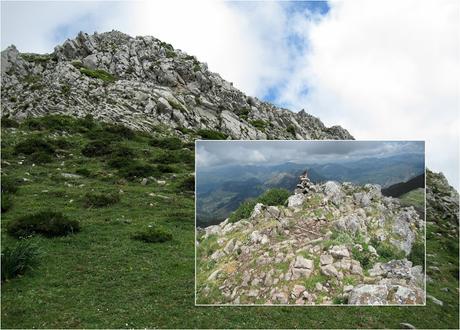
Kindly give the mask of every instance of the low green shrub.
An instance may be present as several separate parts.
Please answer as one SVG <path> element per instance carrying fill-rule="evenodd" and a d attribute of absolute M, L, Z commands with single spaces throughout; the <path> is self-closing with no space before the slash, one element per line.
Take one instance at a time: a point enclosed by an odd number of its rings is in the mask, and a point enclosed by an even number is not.
<path fill-rule="evenodd" d="M 93 140 L 95 141 L 91 141 L 85 145 L 81 152 L 84 156 L 89 157 L 96 157 L 108 155 L 113 153 L 113 146 L 111 141 L 109 140 Z"/>
<path fill-rule="evenodd" d="M 49 154 L 54 154 L 55 150 L 53 146 L 47 141 L 39 137 L 31 137 L 15 145 L 14 150 L 14 154 L 21 154 L 30 155 L 37 152 L 41 152 Z"/>
<path fill-rule="evenodd" d="M 174 173 L 176 171 L 174 167 L 170 165 L 164 164 L 160 164 L 156 166 L 158 167 L 157 168 L 160 173 Z"/>
<path fill-rule="evenodd" d="M 149 243 L 165 242 L 171 240 L 172 240 L 172 233 L 164 227 L 157 224 L 150 224 L 146 229 L 137 233 L 133 235 L 132 239 L 138 240 Z"/>
<path fill-rule="evenodd" d="M 394 259 L 402 259 L 406 256 L 405 255 L 404 251 L 399 250 L 398 248 L 389 243 L 385 242 L 378 242 L 374 240 L 370 243 L 376 250 L 379 256 L 380 256 L 380 260 L 384 262 L 390 261 Z"/>
<path fill-rule="evenodd" d="M 249 122 L 251 125 L 255 127 L 259 130 L 265 132 L 265 130 L 268 125 L 268 123 L 266 121 L 262 120 L 253 120 Z"/>
<path fill-rule="evenodd" d="M 120 176 L 129 180 L 133 180 L 139 178 L 143 178 L 151 176 L 156 176 L 158 175 L 158 171 L 154 166 L 147 164 L 142 163 L 137 161 L 133 161 L 132 163 L 119 169 L 119 174 Z"/>
<path fill-rule="evenodd" d="M 105 70 L 97 69 L 95 70 L 83 67 L 79 69 L 81 73 L 91 78 L 101 79 L 102 80 L 109 83 L 114 82 L 116 79 L 113 75 L 108 72 L 104 71 Z"/>
<path fill-rule="evenodd" d="M 19 123 L 16 121 L 10 118 L 4 116 L 2 117 L 1 118 L 1 127 L 4 128 L 17 128 L 19 127 Z"/>
<path fill-rule="evenodd" d="M 287 199 L 291 194 L 288 190 L 280 188 L 274 188 L 268 190 L 261 195 L 257 198 L 257 202 L 262 203 L 262 204 L 272 206 L 283 205 L 286 203 Z"/>
<path fill-rule="evenodd" d="M 238 209 L 233 212 L 229 217 L 229 222 L 233 223 L 239 221 L 239 220 L 248 218 L 251 214 L 257 202 L 255 199 L 249 199 L 245 201 L 238 207 Z"/>
<path fill-rule="evenodd" d="M 1 196 L 1 213 L 4 213 L 8 211 L 12 207 L 13 203 L 12 196 L 9 194 L 2 193 Z"/>
<path fill-rule="evenodd" d="M 294 126 L 293 125 L 289 125 L 291 126 L 288 126 L 286 130 L 288 130 L 286 131 L 294 136 L 296 135 L 296 130 Z"/>
<path fill-rule="evenodd" d="M 371 254 L 367 248 L 364 248 L 360 251 L 358 248 L 354 247 L 352 249 L 352 254 L 354 259 L 360 262 L 361 266 L 365 269 L 367 269 L 371 266 L 373 259 L 375 259 L 373 255 Z"/>
<path fill-rule="evenodd" d="M 38 234 L 48 237 L 63 236 L 75 233 L 81 229 L 78 221 L 69 219 L 60 212 L 48 211 L 42 211 L 40 212 L 31 214 L 15 219 L 8 225 L 7 232 L 12 236 L 18 238 L 32 236 Z"/>
<path fill-rule="evenodd" d="M 164 138 L 154 138 L 149 141 L 149 144 L 154 147 L 162 148 L 163 149 L 176 150 L 182 148 L 183 146 L 182 142 L 179 138 L 175 137 L 166 137 Z"/>
<path fill-rule="evenodd" d="M 206 129 L 201 129 L 197 131 L 197 134 L 203 138 L 201 139 L 216 140 L 224 140 L 228 138 L 228 135 L 224 133 L 218 131 Z"/>
<path fill-rule="evenodd" d="M 87 168 L 79 168 L 75 170 L 75 174 L 76 174 L 86 177 L 90 177 L 92 174 L 92 172 Z"/>
<path fill-rule="evenodd" d="M 20 182 L 20 181 L 10 176 L 1 175 L 1 190 L 2 194 L 5 193 L 9 193 L 13 194 L 17 192 Z"/>
<path fill-rule="evenodd" d="M 425 245 L 423 241 L 416 241 L 413 245 L 410 253 L 407 258 L 408 258 L 408 260 L 412 261 L 413 265 L 420 265 L 425 268 Z"/>
<path fill-rule="evenodd" d="M 48 153 L 41 151 L 37 151 L 29 156 L 28 160 L 32 163 L 37 164 L 45 164 L 50 163 L 54 160 L 52 156 Z"/>
<path fill-rule="evenodd" d="M 132 166 L 138 163 L 135 159 L 136 153 L 130 148 L 125 146 L 115 145 L 113 147 L 113 151 L 108 160 L 108 166 L 116 169 L 120 169 Z"/>
<path fill-rule="evenodd" d="M 73 147 L 75 144 L 69 140 L 64 138 L 59 138 L 55 140 L 51 140 L 50 142 L 56 149 L 67 150 Z"/>
<path fill-rule="evenodd" d="M 135 132 L 129 128 L 123 125 L 113 124 L 107 124 L 104 126 L 104 130 L 109 133 L 123 139 L 133 139 L 135 136 Z"/>
<path fill-rule="evenodd" d="M 189 176 L 188 176 L 184 179 L 182 181 L 180 185 L 180 188 L 186 191 L 194 191 L 195 189 L 195 177 L 191 175 Z"/>
<path fill-rule="evenodd" d="M 40 252 L 36 244 L 29 240 L 21 240 L 12 245 L 4 248 L 1 253 L 1 281 L 3 282 L 14 278 L 24 274 L 34 269 L 39 263 Z"/>
<path fill-rule="evenodd" d="M 153 157 L 152 162 L 160 164 L 164 164 L 179 163 L 181 160 L 180 154 L 178 152 L 172 151 L 164 150 Z"/>
<path fill-rule="evenodd" d="M 118 194 L 116 193 L 87 193 L 84 197 L 84 206 L 88 208 L 98 208 L 110 206 L 119 202 L 120 198 Z"/>

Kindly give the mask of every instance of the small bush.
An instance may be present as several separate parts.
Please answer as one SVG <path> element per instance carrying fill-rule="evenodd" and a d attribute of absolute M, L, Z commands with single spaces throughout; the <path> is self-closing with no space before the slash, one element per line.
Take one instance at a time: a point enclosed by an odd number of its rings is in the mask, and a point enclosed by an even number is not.
<path fill-rule="evenodd" d="M 158 171 L 161 173 L 174 173 L 175 171 L 174 167 L 171 166 L 166 164 L 159 164 L 157 167 Z"/>
<path fill-rule="evenodd" d="M 181 160 L 180 154 L 176 152 L 166 150 L 156 155 L 152 160 L 154 163 L 165 164 L 175 163 L 179 163 Z"/>
<path fill-rule="evenodd" d="M 78 221 L 70 220 L 60 212 L 46 211 L 42 211 L 40 212 L 28 215 L 18 218 L 11 222 L 7 230 L 10 235 L 16 237 L 16 238 L 32 236 L 38 234 L 40 234 L 46 237 L 65 236 L 79 231 L 80 227 Z"/>
<path fill-rule="evenodd" d="M 15 145 L 14 149 L 14 153 L 17 154 L 21 154 L 30 155 L 36 152 L 41 152 L 49 154 L 54 154 L 54 147 L 48 142 L 38 137 L 31 137 Z"/>
<path fill-rule="evenodd" d="M 164 138 L 153 138 L 149 143 L 151 146 L 160 148 L 164 149 L 175 150 L 179 149 L 183 147 L 182 141 L 179 138 L 175 137 L 168 137 Z"/>
<path fill-rule="evenodd" d="M 374 240 L 372 245 L 376 250 L 381 260 L 386 262 L 395 259 L 400 260 L 398 259 L 402 259 L 405 257 L 405 253 L 394 246 L 392 244 L 384 242 L 376 242 Z"/>
<path fill-rule="evenodd" d="M 138 162 L 137 161 L 130 158 L 124 157 L 117 157 L 110 159 L 107 164 L 109 165 L 108 166 L 112 168 L 119 169 L 127 168 L 131 166 L 133 166 L 133 164 L 138 164 Z"/>
<path fill-rule="evenodd" d="M 45 152 L 41 151 L 38 151 L 30 155 L 29 160 L 31 163 L 40 164 L 45 164 L 49 163 L 53 161 L 53 157 L 49 154 Z"/>
<path fill-rule="evenodd" d="M 420 265 L 425 268 L 425 246 L 423 242 L 417 241 L 413 244 L 410 254 L 407 256 L 408 260 L 412 261 L 413 265 Z"/>
<path fill-rule="evenodd" d="M 268 123 L 266 121 L 262 120 L 254 120 L 250 121 L 250 124 L 255 127 L 259 130 L 263 132 L 265 132 L 265 130 L 268 125 Z"/>
<path fill-rule="evenodd" d="M 103 70 L 98 69 L 96 70 L 89 69 L 81 66 L 80 71 L 81 73 L 91 78 L 101 79 L 102 80 L 109 83 L 114 82 L 116 79 L 113 75 Z"/>
<path fill-rule="evenodd" d="M 84 203 L 85 207 L 90 208 L 98 208 L 110 206 L 119 202 L 120 198 L 118 194 L 114 193 L 87 193 L 84 198 Z"/>
<path fill-rule="evenodd" d="M 158 175 L 158 170 L 154 167 L 150 165 L 141 163 L 137 161 L 133 161 L 132 163 L 124 167 L 120 168 L 119 173 L 120 176 L 125 178 L 131 180 L 138 178 L 143 178 L 151 176 L 155 176 Z"/>
<path fill-rule="evenodd" d="M 223 140 L 227 139 L 228 135 L 224 133 L 218 131 L 205 129 L 201 129 L 197 131 L 197 134 L 201 136 L 203 139 L 216 140 Z"/>
<path fill-rule="evenodd" d="M 140 240 L 148 243 L 165 242 L 171 240 L 172 240 L 172 234 L 170 231 L 163 227 L 159 225 L 155 224 L 151 224 L 149 225 L 148 225 L 147 229 L 139 232 L 134 235 L 133 234 L 133 239 Z"/>
<path fill-rule="evenodd" d="M 12 246 L 8 246 L 3 249 L 1 255 L 1 280 L 2 282 L 16 277 L 22 275 L 31 270 L 38 265 L 40 253 L 36 245 L 31 240 L 21 240 Z"/>
<path fill-rule="evenodd" d="M 96 126 L 96 122 L 95 122 L 93 117 L 91 114 L 87 114 L 85 117 L 81 118 L 77 118 L 78 126 L 85 129 L 92 129 Z"/>
<path fill-rule="evenodd" d="M 74 143 L 68 140 L 63 138 L 60 138 L 55 140 L 49 141 L 58 149 L 67 150 L 73 147 L 74 145 Z"/>
<path fill-rule="evenodd" d="M 238 207 L 238 209 L 233 212 L 229 217 L 229 222 L 233 223 L 239 221 L 239 220 L 248 218 L 251 214 L 257 202 L 255 199 L 249 199 L 245 201 Z"/>
<path fill-rule="evenodd" d="M 182 189 L 188 191 L 194 191 L 195 189 L 195 177 L 193 176 L 188 176 L 181 182 L 180 187 Z"/>
<path fill-rule="evenodd" d="M 262 195 L 257 198 L 257 202 L 261 203 L 265 205 L 269 205 L 273 206 L 280 205 L 284 205 L 288 197 L 291 195 L 289 191 L 285 189 L 278 188 L 274 188 L 268 190 L 262 194 Z"/>
<path fill-rule="evenodd" d="M 135 135 L 134 131 L 127 127 L 123 125 L 111 124 L 107 124 L 104 129 L 109 133 L 118 137 L 125 139 L 132 139 L 136 136 Z"/>
<path fill-rule="evenodd" d="M 354 259 L 360 262 L 361 266 L 365 269 L 368 269 L 372 262 L 374 258 L 372 254 L 369 252 L 367 248 L 363 248 L 360 252 L 356 247 L 352 247 L 352 254 Z"/>
<path fill-rule="evenodd" d="M 11 209 L 13 203 L 12 198 L 12 196 L 8 194 L 2 193 L 1 196 L 1 213 L 4 213 Z"/>
<path fill-rule="evenodd" d="M 85 177 L 89 177 L 93 174 L 92 173 L 89 169 L 85 168 L 78 168 L 80 169 L 76 169 L 75 172 L 77 174 Z"/>
<path fill-rule="evenodd" d="M 294 137 L 296 134 L 296 130 L 294 126 L 292 125 L 291 125 L 287 127 L 287 132 L 293 135 Z"/>
<path fill-rule="evenodd" d="M 10 193 L 13 194 L 17 192 L 20 181 L 9 176 L 3 176 L 2 174 L 1 179 L 1 190 L 2 194 L 6 193 Z"/>
<path fill-rule="evenodd" d="M 19 127 L 19 123 L 16 121 L 10 118 L 3 116 L 1 119 L 1 127 L 4 128 L 17 128 Z"/>
<path fill-rule="evenodd" d="M 113 146 L 110 140 L 96 140 L 90 142 L 85 145 L 81 152 L 84 156 L 89 157 L 97 157 L 107 155 L 113 153 Z"/>

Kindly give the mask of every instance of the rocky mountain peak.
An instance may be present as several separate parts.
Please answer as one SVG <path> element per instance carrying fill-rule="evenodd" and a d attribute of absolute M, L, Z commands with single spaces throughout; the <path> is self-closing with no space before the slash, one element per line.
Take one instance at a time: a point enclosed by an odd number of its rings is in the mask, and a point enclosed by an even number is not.
<path fill-rule="evenodd" d="M 198 261 L 197 266 L 197 302 L 240 304 L 302 304 L 421 304 L 425 300 L 423 262 L 412 257 L 412 250 L 424 245 L 424 221 L 412 206 L 401 206 L 398 199 L 382 196 L 379 185 L 367 184 L 363 186 L 330 181 L 323 184 L 313 184 L 305 172 L 300 178 L 294 194 L 288 198 L 286 205 L 265 205 L 258 203 L 254 208 L 249 218 L 232 223 L 228 219 L 218 225 L 210 226 L 198 231 L 197 238 Z"/>
<path fill-rule="evenodd" d="M 68 40 L 56 47 L 53 53 L 41 55 L 20 53 L 13 45 L 2 52 L 2 113 L 20 120 L 28 116 L 38 116 L 46 114 L 68 114 L 78 116 L 90 115 L 101 120 L 120 123 L 135 129 L 150 131 L 160 124 L 182 136 L 192 133 L 219 131 L 229 138 L 240 139 L 353 139 L 346 130 L 338 126 L 328 128 L 318 119 L 302 111 L 297 114 L 244 94 L 217 74 L 209 71 L 206 64 L 167 43 L 150 36 L 135 37 L 116 31 L 91 35 L 81 32 L 73 39 Z"/>

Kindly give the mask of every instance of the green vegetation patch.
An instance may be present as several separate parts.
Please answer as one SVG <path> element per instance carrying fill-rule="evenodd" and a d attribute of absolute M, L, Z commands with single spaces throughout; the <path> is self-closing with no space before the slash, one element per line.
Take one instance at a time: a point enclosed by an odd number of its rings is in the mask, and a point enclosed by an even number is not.
<path fill-rule="evenodd" d="M 2 118 L 1 116 L 1 127 L 4 128 L 17 128 L 19 127 L 19 123 L 13 119 L 12 119 L 8 117 L 3 116 Z"/>
<path fill-rule="evenodd" d="M 171 232 L 162 226 L 158 224 L 148 224 L 147 228 L 133 235 L 133 239 L 142 241 L 148 243 L 159 243 L 168 241 L 172 240 L 173 236 Z"/>
<path fill-rule="evenodd" d="M 80 226 L 78 221 L 69 219 L 63 214 L 59 212 L 49 211 L 43 211 L 35 213 L 29 214 L 16 219 L 9 223 L 7 230 L 10 235 L 17 238 L 33 236 L 39 234 L 48 237 L 65 236 L 80 231 Z"/>
<path fill-rule="evenodd" d="M 116 79 L 113 75 L 108 72 L 104 70 L 98 69 L 95 70 L 83 67 L 79 69 L 81 73 L 91 78 L 94 78 L 102 80 L 109 83 L 116 81 Z"/>
<path fill-rule="evenodd" d="M 269 126 L 269 123 L 263 120 L 258 119 L 256 120 L 251 120 L 249 123 L 253 126 L 257 128 L 259 130 L 263 132 L 265 132 L 266 128 Z"/>
<path fill-rule="evenodd" d="M 37 152 L 42 152 L 50 155 L 54 154 L 55 150 L 53 146 L 49 142 L 42 138 L 38 137 L 31 137 L 15 145 L 14 150 L 14 154 L 19 154 L 30 155 Z"/>
<path fill-rule="evenodd" d="M 84 156 L 89 157 L 96 157 L 108 155 L 113 153 L 113 146 L 111 141 L 107 140 L 95 140 L 97 141 L 92 141 L 86 144 L 82 150 L 81 152 Z"/>
<path fill-rule="evenodd" d="M 160 148 L 164 149 L 175 150 L 180 149 L 184 146 L 182 142 L 179 138 L 175 137 L 165 137 L 163 138 L 155 138 L 151 139 L 149 143 L 151 146 Z"/>
<path fill-rule="evenodd" d="M 229 222 L 233 223 L 239 221 L 239 220 L 248 218 L 251 214 L 257 202 L 255 199 L 249 199 L 245 201 L 238 207 L 238 209 L 233 212 L 229 217 Z"/>
<path fill-rule="evenodd" d="M 96 208 L 107 207 L 115 204 L 119 202 L 120 198 L 118 194 L 116 193 L 87 193 L 84 197 L 84 203 L 85 207 L 90 208 Z"/>
<path fill-rule="evenodd" d="M 52 59 L 52 56 L 48 54 L 43 55 L 30 53 L 24 53 L 20 55 L 23 59 L 29 62 L 36 63 L 46 63 Z"/>
<path fill-rule="evenodd" d="M 228 138 L 228 135 L 224 133 L 218 131 L 206 129 L 201 129 L 197 131 L 197 134 L 203 138 L 201 139 L 210 140 L 224 140 Z"/>
<path fill-rule="evenodd" d="M 272 206 L 284 205 L 291 194 L 288 190 L 280 188 L 274 188 L 268 190 L 261 195 L 257 198 L 257 202 L 265 205 Z"/>
<path fill-rule="evenodd" d="M 37 245 L 29 239 L 22 239 L 4 248 L 1 253 L 1 281 L 3 282 L 25 274 L 25 273 L 34 269 L 39 263 L 40 252 Z"/>

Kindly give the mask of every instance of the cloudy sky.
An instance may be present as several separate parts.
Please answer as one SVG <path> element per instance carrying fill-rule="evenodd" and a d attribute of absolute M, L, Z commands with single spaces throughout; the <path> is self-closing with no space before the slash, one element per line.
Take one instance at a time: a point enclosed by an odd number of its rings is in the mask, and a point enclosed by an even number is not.
<path fill-rule="evenodd" d="M 375 157 L 380 158 L 398 155 L 413 154 L 424 154 L 425 145 L 423 141 L 197 141 L 196 150 L 196 163 L 199 168 L 238 164 L 239 165 L 274 165 L 289 162 L 293 162 L 302 164 L 309 163 L 324 163 L 340 161 L 351 161 L 369 157 Z"/>
<path fill-rule="evenodd" d="M 54 46 L 82 30 L 89 33 L 116 29 L 132 35 L 153 35 L 207 62 L 211 70 L 217 72 L 246 93 L 296 111 L 303 109 L 319 118 L 328 125 L 339 124 L 346 128 L 358 139 L 406 139 L 427 141 L 427 164 L 431 169 L 444 172 L 452 184 L 459 188 L 460 68 L 460 2 L 456 0 L 394 0 L 379 1 L 357 0 L 322 2 L 263 2 L 173 1 L 141 2 L 1 2 L 1 49 L 14 43 L 20 51 L 39 52 L 51 52 Z"/>

